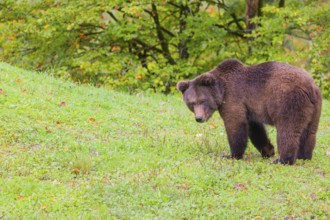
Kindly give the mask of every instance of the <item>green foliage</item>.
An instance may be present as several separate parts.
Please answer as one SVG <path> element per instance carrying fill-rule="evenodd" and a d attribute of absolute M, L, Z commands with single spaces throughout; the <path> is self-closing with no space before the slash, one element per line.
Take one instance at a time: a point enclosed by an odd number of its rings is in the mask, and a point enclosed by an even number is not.
<path fill-rule="evenodd" d="M 247 34 L 245 27 L 245 1 L 239 0 L 225 2 L 221 1 L 126 1 L 120 0 L 90 1 L 85 0 L 65 1 L 49 0 L 45 1 L 5 0 L 0 5 L 0 59 L 30 69 L 47 70 L 57 76 L 77 82 L 89 83 L 132 92 L 151 90 L 157 92 L 170 93 L 179 79 L 190 78 L 213 67 L 226 58 L 237 58 L 252 64 L 270 60 L 278 60 L 304 67 L 311 72 L 323 90 L 325 96 L 329 97 L 329 5 L 323 1 L 286 1 L 286 7 L 281 9 L 265 0 L 263 16 L 254 20 L 261 25 L 251 34 Z"/>
<path fill-rule="evenodd" d="M 249 63 L 255 63 L 263 61 L 272 60 L 282 61 L 296 65 L 306 69 L 310 72 L 323 91 L 324 96 L 330 98 L 330 20 L 330 4 L 322 4 L 318 1 L 312 1 L 308 4 L 302 2 L 288 5 L 286 8 L 278 8 L 274 6 L 265 6 L 263 9 L 263 17 L 260 17 L 253 22 L 258 22 L 259 26 L 250 36 L 254 39 L 249 42 L 249 45 L 252 49 L 252 56 L 246 60 Z"/>
<path fill-rule="evenodd" d="M 129 2 L 108 0 L 100 2 L 90 1 L 19 1 L 7 0 L 1 7 L 2 27 L 0 44 L 2 48 L 1 59 L 28 68 L 43 70 L 52 69 L 56 75 L 81 82 L 91 82 L 96 85 L 103 85 L 113 88 L 118 88 L 130 91 L 151 89 L 155 91 L 168 93 L 173 90 L 176 82 L 180 79 L 192 77 L 203 69 L 209 69 L 210 63 L 214 64 L 219 62 L 218 55 L 223 53 L 226 43 L 218 39 L 226 36 L 224 29 L 216 26 L 222 18 L 226 18 L 221 23 L 225 24 L 229 18 L 222 6 L 204 2 L 174 1 L 157 1 L 149 2 L 133 1 Z M 234 52 L 226 53 L 222 57 L 231 56 Z"/>
<path fill-rule="evenodd" d="M 80 86 L 50 77 L 45 74 L 25 71 L 0 62 L 0 202 L 0 215 L 2 219 L 330 219 L 329 193 L 330 179 L 329 147 L 330 105 L 329 101 L 324 101 L 320 126 L 317 135 L 317 144 L 312 161 L 299 161 L 293 166 L 272 165 L 272 159 L 262 159 L 258 151 L 250 145 L 243 160 L 233 161 L 220 157 L 230 153 L 223 123 L 217 114 L 207 123 L 201 125 L 195 122 L 194 117 L 184 105 L 180 96 L 138 93 L 131 95 L 85 85 Z M 271 141 L 276 144 L 276 136 L 273 129 L 269 129 Z"/>

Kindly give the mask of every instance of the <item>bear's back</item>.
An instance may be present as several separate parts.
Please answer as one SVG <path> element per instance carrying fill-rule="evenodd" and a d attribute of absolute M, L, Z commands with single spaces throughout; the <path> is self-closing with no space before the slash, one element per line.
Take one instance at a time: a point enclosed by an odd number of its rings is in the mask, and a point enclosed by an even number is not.
<path fill-rule="evenodd" d="M 309 90 L 313 89 L 315 85 L 313 81 L 311 76 L 305 71 L 297 67 L 289 65 L 284 63 L 278 62 L 267 62 L 258 65 L 252 66 L 246 66 L 244 71 L 246 82 L 249 86 L 264 89 L 266 93 L 271 93 L 272 91 L 279 92 L 275 90 L 278 90 L 284 92 L 289 92 L 298 88 Z"/>

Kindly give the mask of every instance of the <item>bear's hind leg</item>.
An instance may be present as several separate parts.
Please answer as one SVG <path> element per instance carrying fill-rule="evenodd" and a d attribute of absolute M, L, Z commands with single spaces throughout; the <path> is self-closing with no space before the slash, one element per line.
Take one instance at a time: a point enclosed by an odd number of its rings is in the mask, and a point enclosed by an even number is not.
<path fill-rule="evenodd" d="M 287 127 L 277 127 L 277 142 L 278 148 L 279 158 L 275 163 L 279 162 L 283 164 L 293 165 L 297 158 L 300 142 L 300 138 L 303 132 L 300 130 L 296 128 L 297 129 L 291 129 Z"/>
<path fill-rule="evenodd" d="M 301 159 L 308 160 L 312 159 L 312 155 L 316 142 L 316 134 L 318 127 L 321 109 L 321 108 L 319 105 L 318 108 L 317 107 L 313 116 L 312 121 L 307 127 L 302 134 L 300 140 L 300 142 L 298 154 L 298 159 Z"/>
<path fill-rule="evenodd" d="M 315 107 L 310 100 L 307 94 L 302 90 L 297 88 L 285 94 L 285 96 L 281 97 L 281 101 L 278 103 L 283 103 L 277 110 L 277 119 L 275 124 L 277 131 L 277 141 L 279 157 L 278 163 L 293 165 L 296 159 L 297 159 L 301 141 L 301 137 L 312 120 Z"/>
<path fill-rule="evenodd" d="M 263 158 L 264 157 L 266 158 L 274 156 L 274 148 L 267 136 L 267 133 L 265 129 L 263 124 L 256 122 L 249 122 L 249 135 L 250 139 L 253 144 L 258 150 L 261 154 Z"/>
<path fill-rule="evenodd" d="M 316 141 L 316 133 L 311 131 L 308 127 L 307 129 L 305 129 L 301 136 L 300 141 L 299 149 L 297 159 L 301 159 L 308 160 L 312 159 L 312 154 Z"/>
<path fill-rule="evenodd" d="M 283 164 L 287 164 L 291 165 L 294 164 L 294 163 L 297 158 L 297 154 L 299 146 L 299 136 L 294 134 L 284 134 L 281 132 L 282 134 L 278 135 L 277 140 L 279 156 L 278 162 L 282 163 Z"/>

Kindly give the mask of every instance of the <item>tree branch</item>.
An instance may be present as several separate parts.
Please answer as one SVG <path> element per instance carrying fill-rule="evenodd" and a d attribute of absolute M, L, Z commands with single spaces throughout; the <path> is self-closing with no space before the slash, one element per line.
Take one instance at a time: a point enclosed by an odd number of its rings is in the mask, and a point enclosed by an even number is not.
<path fill-rule="evenodd" d="M 233 19 L 233 21 L 228 23 L 228 27 L 229 26 L 233 23 L 237 24 L 236 25 L 239 29 L 240 30 L 244 30 L 244 29 L 239 22 L 240 21 L 242 21 L 242 19 L 238 19 L 235 13 L 230 13 L 230 15 Z"/>
<path fill-rule="evenodd" d="M 99 25 L 96 25 L 87 23 L 83 23 L 79 25 L 80 27 L 85 28 L 99 28 L 104 30 L 105 28 Z"/>
<path fill-rule="evenodd" d="M 130 41 L 138 44 L 139 44 L 144 47 L 144 49 L 148 51 L 152 50 L 155 51 L 159 53 L 163 53 L 163 51 L 157 48 L 158 44 L 152 46 L 146 43 L 145 43 L 139 39 L 133 39 Z"/>
<path fill-rule="evenodd" d="M 156 6 L 153 2 L 152 4 L 152 11 L 150 12 L 146 10 L 145 11 L 150 14 L 153 19 L 156 26 L 156 30 L 158 39 L 159 39 L 162 50 L 164 56 L 168 61 L 172 65 L 176 63 L 174 59 L 172 57 L 169 50 L 169 46 L 167 41 L 164 36 L 162 32 L 162 28 L 160 23 L 157 8 Z"/>
<path fill-rule="evenodd" d="M 229 28 L 223 25 L 217 24 L 215 24 L 216 27 L 224 29 L 226 31 L 228 31 L 226 32 L 233 35 L 236 36 L 243 38 L 247 38 L 241 33 L 245 33 L 245 30 L 234 31 L 229 29 Z"/>
<path fill-rule="evenodd" d="M 121 23 L 119 21 L 111 11 L 107 11 L 107 12 L 113 20 L 117 22 L 117 23 Z"/>
<path fill-rule="evenodd" d="M 174 37 L 176 36 L 171 32 L 163 27 L 161 27 L 161 30 L 168 34 L 169 36 Z"/>

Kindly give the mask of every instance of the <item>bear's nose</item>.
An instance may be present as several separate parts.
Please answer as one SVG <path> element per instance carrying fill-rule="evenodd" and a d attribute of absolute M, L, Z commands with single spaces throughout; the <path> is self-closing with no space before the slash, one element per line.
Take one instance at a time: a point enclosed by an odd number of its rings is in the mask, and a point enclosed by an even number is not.
<path fill-rule="evenodd" d="M 202 116 L 196 116 L 195 118 L 196 122 L 203 122 L 203 120 Z"/>

